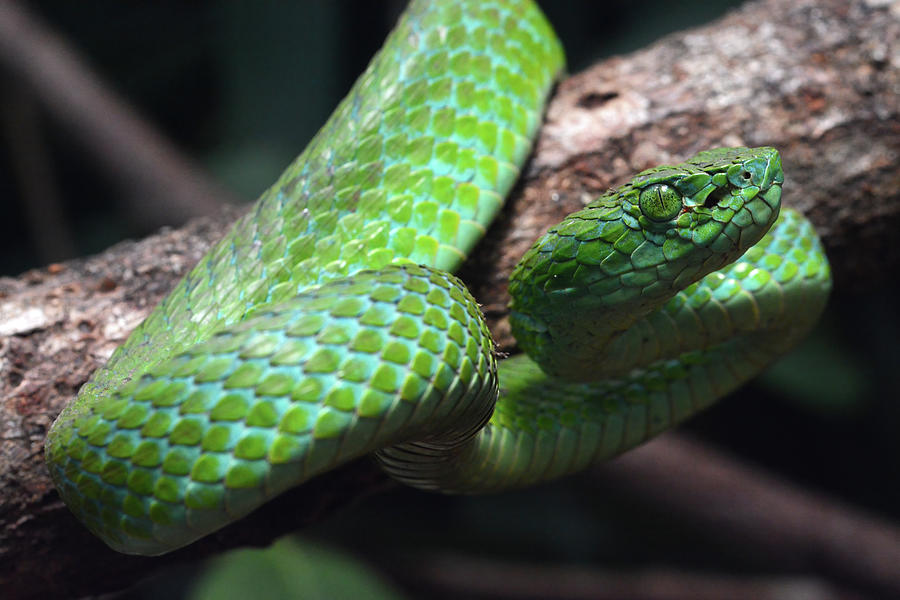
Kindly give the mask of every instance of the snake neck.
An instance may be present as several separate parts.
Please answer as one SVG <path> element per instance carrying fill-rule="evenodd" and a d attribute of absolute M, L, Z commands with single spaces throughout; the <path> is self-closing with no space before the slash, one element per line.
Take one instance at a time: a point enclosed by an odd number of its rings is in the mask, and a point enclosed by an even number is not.
<path fill-rule="evenodd" d="M 582 382 L 623 374 L 627 369 L 609 350 L 621 336 L 632 336 L 633 325 L 659 309 L 683 289 L 738 259 L 745 251 L 760 240 L 778 216 L 783 178 L 779 154 L 772 148 L 709 150 L 680 165 L 661 167 L 642 172 L 629 183 L 606 194 L 549 230 L 525 255 L 510 278 L 511 325 L 519 345 L 548 373 Z"/>

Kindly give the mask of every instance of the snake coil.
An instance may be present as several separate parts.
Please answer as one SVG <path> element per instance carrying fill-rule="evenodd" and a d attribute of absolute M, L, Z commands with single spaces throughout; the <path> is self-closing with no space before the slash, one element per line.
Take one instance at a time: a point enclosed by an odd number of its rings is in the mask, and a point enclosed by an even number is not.
<path fill-rule="evenodd" d="M 628 449 L 707 406 L 745 381 L 803 337 L 821 313 L 830 287 L 829 266 L 813 228 L 801 215 L 780 205 L 783 176 L 778 152 L 769 147 L 708 150 L 679 165 L 648 169 L 565 219 L 534 244 L 511 276 L 511 325 L 525 354 L 499 361 L 477 304 L 451 272 L 461 264 L 501 208 L 536 135 L 548 92 L 563 67 L 562 47 L 539 9 L 527 0 L 414 0 L 372 62 L 309 146 L 96 373 L 54 423 L 46 442 L 47 464 L 60 494 L 75 514 L 111 547 L 129 553 L 158 554 L 183 546 L 257 508 L 272 497 L 352 458 L 373 452 L 393 477 L 422 488 L 454 492 L 481 492 L 526 485 L 561 476 Z"/>

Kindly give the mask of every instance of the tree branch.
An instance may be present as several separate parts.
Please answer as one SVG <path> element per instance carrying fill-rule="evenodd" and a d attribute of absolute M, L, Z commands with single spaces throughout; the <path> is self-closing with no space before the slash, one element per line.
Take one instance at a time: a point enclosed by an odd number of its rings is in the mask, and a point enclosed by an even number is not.
<path fill-rule="evenodd" d="M 78 54 L 23 6 L 12 0 L 0 0 L 0 62 L 26 82 L 60 125 L 67 129 L 104 168 L 122 192 L 123 198 L 131 198 L 130 206 L 136 217 L 145 222 L 158 225 L 183 222 L 187 219 L 217 212 L 223 202 L 233 201 L 232 195 L 208 177 L 206 173 L 142 118 L 98 77 Z"/>
<path fill-rule="evenodd" d="M 504 317 L 506 278 L 513 264 L 542 230 L 598 192 L 653 163 L 686 157 L 700 148 L 721 145 L 775 145 L 782 149 L 789 182 L 785 201 L 806 211 L 821 230 L 835 269 L 837 286 L 879 285 L 900 261 L 894 234 L 900 224 L 900 141 L 897 97 L 900 26 L 887 3 L 868 2 L 767 0 L 756 2 L 708 26 L 669 37 L 641 52 L 603 62 L 560 84 L 533 158 L 506 212 L 462 274 L 484 304 L 498 341 L 512 346 Z M 235 213 L 228 211 L 140 241 L 122 243 L 101 254 L 0 281 L 0 596 L 14 598 L 88 594 L 121 588 L 169 563 L 191 560 L 238 545 L 266 543 L 289 528 L 298 527 L 384 486 L 385 478 L 366 460 L 291 491 L 256 514 L 187 549 L 158 559 L 130 558 L 108 550 L 75 521 L 53 491 L 41 457 L 46 428 L 89 375 L 225 229 Z M 634 480 L 634 489 L 651 490 L 656 473 L 635 467 L 621 468 L 620 481 Z M 857 547 L 830 548 L 820 556 L 827 568 L 837 568 Z M 718 493 L 718 481 L 698 479 L 693 491 L 697 503 Z M 877 568 L 864 565 L 847 577 L 885 583 Z M 890 525 L 878 524 L 859 532 L 858 543 L 888 543 L 872 536 L 873 528 L 891 532 Z M 758 484 L 736 475 L 728 480 L 734 495 Z M 738 519 L 746 536 L 756 516 L 747 512 Z M 811 552 L 828 542 L 820 537 L 808 537 L 805 548 Z M 798 507 L 790 496 L 786 504 L 773 503 L 772 511 Z M 647 453 L 634 452 L 624 464 L 638 464 Z M 879 270 L 868 266 L 877 255 Z M 836 509 L 852 520 L 850 509 Z"/>
<path fill-rule="evenodd" d="M 656 164 L 676 162 L 708 147 L 771 145 L 781 149 L 785 171 L 784 202 L 801 210 L 812 220 L 823 237 L 834 272 L 835 289 L 874 289 L 900 264 L 900 246 L 893 241 L 900 224 L 900 95 L 900 21 L 886 3 L 838 0 L 767 0 L 752 3 L 707 26 L 669 36 L 643 51 L 603 61 L 562 82 L 551 105 L 521 186 L 500 222 L 496 224 L 462 275 L 488 311 L 501 345 L 512 345 L 505 321 L 506 275 L 542 231 L 602 192 L 627 180 L 633 173 Z"/>
<path fill-rule="evenodd" d="M 668 434 L 590 471 L 584 479 L 587 486 L 596 490 L 613 490 L 652 505 L 655 510 L 688 519 L 720 538 L 738 540 L 749 552 L 770 557 L 783 569 L 810 570 L 885 593 L 900 591 L 900 527 L 883 521 L 743 464 L 707 446 L 674 434 Z"/>
<path fill-rule="evenodd" d="M 406 556 L 387 553 L 377 559 L 378 566 L 394 580 L 413 590 L 417 597 L 438 598 L 488 598 L 496 600 L 540 600 L 550 598 L 557 600 L 723 600 L 777 600 L 787 598 L 814 598 L 818 600 L 850 600 L 862 597 L 810 577 L 742 577 L 686 573 L 677 571 L 646 569 L 635 572 L 606 572 L 591 567 L 501 562 L 454 555 L 433 556 L 428 553 Z"/>

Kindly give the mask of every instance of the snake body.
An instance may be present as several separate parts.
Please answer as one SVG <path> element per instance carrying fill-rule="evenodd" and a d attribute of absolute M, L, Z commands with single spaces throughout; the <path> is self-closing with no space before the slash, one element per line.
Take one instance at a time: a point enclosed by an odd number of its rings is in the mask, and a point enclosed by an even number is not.
<path fill-rule="evenodd" d="M 688 417 L 747 380 L 804 336 L 823 309 L 830 284 L 828 264 L 813 228 L 800 214 L 780 206 L 782 175 L 779 153 L 770 148 L 711 149 L 680 165 L 650 169 L 566 218 L 537 242 L 511 276 L 511 324 L 525 354 L 499 361 L 477 304 L 451 272 L 461 264 L 496 215 L 531 147 L 549 90 L 563 67 L 562 47 L 538 8 L 526 0 L 413 1 L 370 65 L 311 144 L 96 373 L 54 423 L 46 443 L 47 465 L 62 497 L 75 514 L 111 547 L 128 553 L 157 554 L 178 548 L 248 513 L 274 496 L 352 458 L 373 452 L 391 476 L 417 487 L 452 492 L 481 492 L 531 484 L 563 475 L 625 450 Z"/>

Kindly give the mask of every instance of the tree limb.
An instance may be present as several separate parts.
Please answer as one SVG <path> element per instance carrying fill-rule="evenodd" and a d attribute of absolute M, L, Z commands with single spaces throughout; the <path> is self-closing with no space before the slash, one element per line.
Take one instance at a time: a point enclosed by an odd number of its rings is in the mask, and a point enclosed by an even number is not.
<path fill-rule="evenodd" d="M 896 89 L 900 88 L 900 25 L 888 2 L 763 0 L 705 27 L 673 35 L 639 53 L 606 61 L 560 83 L 534 154 L 505 214 L 462 273 L 486 308 L 497 339 L 508 348 L 512 345 L 505 322 L 506 278 L 516 260 L 544 228 L 634 171 L 714 145 L 774 145 L 782 149 L 787 173 L 786 202 L 805 210 L 822 232 L 836 275 L 837 288 L 879 284 L 897 267 L 900 251 L 893 240 L 900 221 L 900 137 Z M 176 230 L 166 230 L 142 241 L 122 243 L 97 256 L 28 272 L 15 279 L 0 279 L 0 594 L 7 599 L 96 593 L 121 588 L 169 563 L 190 560 L 239 545 L 265 543 L 292 527 L 298 527 L 384 486 L 385 478 L 365 460 L 291 491 L 256 514 L 184 550 L 156 559 L 127 557 L 110 551 L 77 524 L 53 490 L 42 461 L 42 442 L 49 424 L 95 368 L 222 233 L 235 211 L 227 211 Z M 652 489 L 649 472 L 634 467 L 619 478 L 636 480 L 635 488 Z M 839 547 L 823 556 L 829 567 L 846 558 Z M 864 569 L 849 576 L 874 582 L 879 575 Z M 694 487 L 697 499 L 716 493 L 715 481 L 712 488 Z M 737 476 L 730 480 L 736 495 L 749 483 Z"/>
<path fill-rule="evenodd" d="M 504 319 L 507 275 L 528 247 L 545 229 L 607 189 L 625 182 L 633 173 L 656 164 L 676 162 L 710 146 L 771 145 L 781 149 L 786 177 L 783 201 L 807 214 L 823 237 L 834 272 L 835 289 L 874 289 L 900 264 L 900 246 L 893 241 L 900 224 L 900 72 L 900 24 L 895 3 L 836 0 L 768 0 L 752 3 L 706 26 L 669 36 L 643 51 L 603 61 L 562 82 L 550 107 L 530 164 L 510 206 L 462 274 L 494 321 L 501 345 L 513 344 Z"/>
<path fill-rule="evenodd" d="M 900 590 L 900 526 L 883 521 L 813 492 L 801 489 L 785 481 L 744 464 L 707 446 L 674 434 L 667 434 L 608 463 L 592 469 L 583 480 L 587 487 L 600 491 L 612 489 L 652 505 L 654 510 L 688 519 L 722 539 L 732 539 L 757 555 L 774 557 L 780 568 L 813 571 L 883 593 L 897 594 Z"/>
<path fill-rule="evenodd" d="M 223 203 L 232 200 L 231 194 L 212 180 L 189 158 L 142 118 L 92 71 L 83 58 L 22 5 L 12 0 L 0 0 L 0 62 L 27 83 L 50 113 L 105 169 L 125 198 L 135 198 L 129 204 L 138 219 L 153 224 L 181 223 L 190 218 L 215 213 Z"/>
<path fill-rule="evenodd" d="M 557 600 L 723 600 L 778 600 L 788 598 L 814 598 L 818 600 L 860 600 L 862 596 L 809 577 L 754 577 L 687 573 L 668 570 L 643 569 L 636 572 L 605 571 L 587 566 L 502 562 L 464 556 L 419 554 L 408 556 L 386 553 L 377 560 L 380 570 L 389 574 L 393 580 L 413 590 L 419 598 L 490 598 L 496 600 L 543 600 L 549 598 Z"/>

